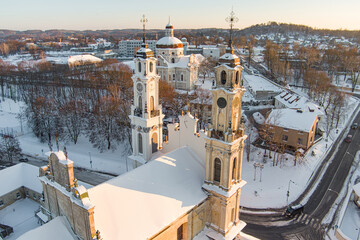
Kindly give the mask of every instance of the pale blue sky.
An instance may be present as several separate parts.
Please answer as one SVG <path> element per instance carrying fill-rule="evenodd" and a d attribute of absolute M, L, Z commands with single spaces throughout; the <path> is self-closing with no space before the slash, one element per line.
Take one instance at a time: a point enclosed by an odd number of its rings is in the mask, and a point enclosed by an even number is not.
<path fill-rule="evenodd" d="M 29 29 L 67 29 L 82 30 L 137 28 L 142 28 L 139 19 L 143 13 L 149 19 L 148 28 L 163 29 L 168 21 L 168 17 L 171 16 L 171 21 L 175 28 L 205 28 L 210 27 L 227 28 L 228 26 L 225 20 L 233 6 L 235 14 L 240 20 L 234 27 L 243 28 L 252 25 L 272 21 L 301 24 L 319 28 L 360 30 L 360 0 L 246 0 L 181 0 L 177 1 L 171 0 L 83 0 L 61 0 L 57 1 L 45 0 L 0 0 L 0 29 L 24 30 Z"/>

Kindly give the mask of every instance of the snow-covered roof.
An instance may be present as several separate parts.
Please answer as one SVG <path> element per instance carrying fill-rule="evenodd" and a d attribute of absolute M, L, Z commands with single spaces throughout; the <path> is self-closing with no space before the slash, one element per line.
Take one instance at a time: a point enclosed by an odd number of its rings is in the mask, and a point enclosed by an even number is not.
<path fill-rule="evenodd" d="M 178 38 L 174 37 L 166 36 L 162 38 L 156 43 L 157 47 L 158 45 L 165 46 L 171 46 L 178 45 L 179 47 L 183 47 L 183 44 Z"/>
<path fill-rule="evenodd" d="M 239 59 L 239 57 L 234 54 L 228 53 L 226 53 L 223 55 L 218 59 L 230 60 Z"/>
<path fill-rule="evenodd" d="M 355 185 L 354 184 L 353 189 L 357 196 L 360 196 L 360 183 L 359 183 Z"/>
<path fill-rule="evenodd" d="M 127 239 L 140 240 L 147 239 L 154 235 L 207 198 L 207 196 L 202 189 L 202 185 L 205 177 L 205 167 L 203 163 L 189 147 L 183 147 L 160 157 L 136 169 L 88 190 L 89 196 L 91 201 L 95 206 L 94 221 L 95 219 L 95 228 L 101 232 L 101 236 L 105 239 Z"/>
<path fill-rule="evenodd" d="M 68 60 L 68 64 L 73 64 L 77 62 L 82 62 L 87 63 L 87 62 L 91 63 L 95 63 L 102 62 L 103 60 L 99 58 L 92 55 L 86 54 L 82 55 L 79 55 L 69 56 Z"/>
<path fill-rule="evenodd" d="M 166 62 L 168 68 L 187 68 L 189 67 L 190 59 L 192 55 L 187 55 L 179 57 L 179 61 L 174 63 L 167 62 L 165 58 L 161 58 Z M 194 61 L 198 64 L 205 59 L 204 58 L 201 54 L 193 54 L 195 58 L 194 57 Z M 162 57 L 161 55 L 160 57 Z"/>
<path fill-rule="evenodd" d="M 141 48 L 136 52 L 139 53 L 145 53 L 152 52 L 152 50 L 151 49 L 142 47 L 143 48 Z"/>
<path fill-rule="evenodd" d="M 282 89 L 269 81 L 265 78 L 260 75 L 252 75 L 248 74 L 245 72 L 243 72 L 243 76 L 249 88 L 251 88 L 254 92 L 261 91 L 277 92 L 281 92 L 282 90 Z"/>
<path fill-rule="evenodd" d="M 311 129 L 314 123 L 317 119 L 317 113 L 313 112 L 298 112 L 297 110 L 291 109 L 273 109 L 269 115 L 266 121 L 266 123 L 277 126 L 285 128 L 297 130 L 305 132 L 310 132 Z"/>
<path fill-rule="evenodd" d="M 47 239 L 56 240 L 74 240 L 78 239 L 74 233 L 73 232 L 69 223 L 67 222 L 66 217 L 60 216 L 58 216 L 49 222 L 43 225 L 32 230 L 27 232 L 19 237 L 18 240 L 27 240 L 31 239 L 42 240 L 49 240 Z"/>
<path fill-rule="evenodd" d="M 42 192 L 42 185 L 38 178 L 39 174 L 39 168 L 35 166 L 29 164 L 23 163 L 18 164 L 8 168 L 6 168 L 0 171 L 0 182 L 2 183 L 0 186 L 0 196 L 6 195 L 8 193 L 23 186 L 40 193 Z"/>
<path fill-rule="evenodd" d="M 301 109 L 305 112 L 311 111 L 315 112 L 319 115 L 323 115 L 324 114 L 318 105 L 312 102 L 307 98 L 303 96 L 297 94 L 291 91 L 287 90 L 283 90 L 279 95 L 275 96 L 275 100 L 283 105 L 288 108 L 297 109 Z"/>

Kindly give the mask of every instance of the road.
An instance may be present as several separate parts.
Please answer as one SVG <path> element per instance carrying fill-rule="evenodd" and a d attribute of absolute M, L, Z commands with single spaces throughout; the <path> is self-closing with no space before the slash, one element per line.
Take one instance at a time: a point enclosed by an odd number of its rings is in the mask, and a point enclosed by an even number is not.
<path fill-rule="evenodd" d="M 77 167 L 74 167 L 74 174 L 76 178 L 80 181 L 87 183 L 94 186 L 102 183 L 116 176 L 116 175 L 109 174 L 101 172 L 93 171 Z M 26 157 L 30 160 L 26 163 L 39 167 L 48 165 L 48 161 L 43 160 L 43 159 L 27 155 Z M 17 159 L 14 163 L 18 163 Z"/>
<path fill-rule="evenodd" d="M 323 162 L 323 167 L 332 159 L 319 183 L 304 207 L 304 213 L 290 220 L 286 218 L 281 210 L 274 214 L 260 215 L 256 215 L 249 213 L 241 213 L 240 218 L 249 224 L 244 229 L 245 233 L 250 234 L 261 239 L 323 239 L 326 226 L 321 226 L 321 221 L 329 211 L 339 194 L 349 173 L 351 167 L 354 163 L 354 157 L 360 146 L 360 130 L 345 129 L 344 135 L 350 134 L 354 136 L 351 143 L 339 142 L 334 144 L 333 148 L 326 157 Z M 306 190 L 295 203 L 300 202 L 303 197 L 309 192 L 312 186 L 316 184 L 316 175 Z M 360 112 L 355 118 L 354 122 L 360 123 Z M 355 158 L 355 163 L 359 160 Z M 317 175 L 321 174 L 318 171 Z"/>

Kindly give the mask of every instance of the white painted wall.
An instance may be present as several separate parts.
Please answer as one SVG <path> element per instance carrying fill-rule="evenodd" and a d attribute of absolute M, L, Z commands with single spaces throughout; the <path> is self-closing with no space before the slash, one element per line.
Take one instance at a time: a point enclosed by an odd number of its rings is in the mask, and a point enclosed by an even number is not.
<path fill-rule="evenodd" d="M 196 119 L 189 113 L 179 117 L 180 123 L 170 124 L 167 125 L 168 129 L 168 142 L 163 142 L 163 148 L 162 152 L 167 153 L 181 147 L 186 146 L 190 147 L 198 156 L 205 163 L 206 154 L 205 147 L 205 140 L 206 133 L 203 129 L 198 133 L 196 133 L 196 126 L 198 119 Z"/>

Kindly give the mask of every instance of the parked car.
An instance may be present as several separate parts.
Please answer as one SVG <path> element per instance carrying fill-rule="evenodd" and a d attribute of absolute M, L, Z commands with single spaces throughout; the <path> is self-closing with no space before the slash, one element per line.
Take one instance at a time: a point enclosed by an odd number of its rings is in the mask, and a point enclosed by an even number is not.
<path fill-rule="evenodd" d="M 244 106 L 243 105 L 242 110 L 246 111 L 244 110 L 249 110 L 249 107 L 248 106 Z"/>
<path fill-rule="evenodd" d="M 301 204 L 297 204 L 299 205 L 289 206 L 288 205 L 287 211 L 286 209 L 285 215 L 290 218 L 292 218 L 296 216 L 297 214 L 301 214 L 303 212 L 304 208 L 305 207 Z"/>
<path fill-rule="evenodd" d="M 353 123 L 351 127 L 353 129 L 357 129 L 358 127 L 358 123 Z"/>
<path fill-rule="evenodd" d="M 23 158 L 19 159 L 19 162 L 28 162 L 29 161 L 28 158 Z"/>
<path fill-rule="evenodd" d="M 347 135 L 347 137 L 343 140 L 347 143 L 350 143 L 352 140 L 352 135 Z"/>

